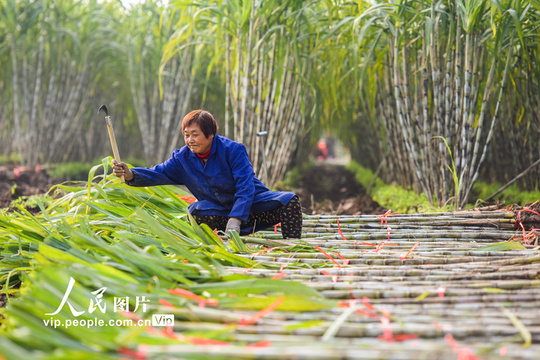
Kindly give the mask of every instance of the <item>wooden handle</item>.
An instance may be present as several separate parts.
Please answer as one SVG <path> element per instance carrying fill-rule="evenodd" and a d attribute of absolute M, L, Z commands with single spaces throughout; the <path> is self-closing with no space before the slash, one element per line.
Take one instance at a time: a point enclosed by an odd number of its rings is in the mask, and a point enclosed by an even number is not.
<path fill-rule="evenodd" d="M 121 162 L 119 154 L 118 148 L 115 137 L 114 132 L 112 125 L 109 120 L 108 124 L 107 122 L 107 127 L 111 144 L 113 152 L 114 158 L 116 161 Z M 125 183 L 125 179 L 122 175 L 120 179 L 121 183 Z"/>

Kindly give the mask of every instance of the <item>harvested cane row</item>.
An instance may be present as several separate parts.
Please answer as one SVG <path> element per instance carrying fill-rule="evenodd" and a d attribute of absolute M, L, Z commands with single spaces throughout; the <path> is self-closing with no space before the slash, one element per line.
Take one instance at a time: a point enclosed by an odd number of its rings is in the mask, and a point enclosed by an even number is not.
<path fill-rule="evenodd" d="M 18 212 L 0 212 L 0 293 L 7 295 L 0 313 L 0 360 L 96 358 L 104 359 L 237 358 L 373 359 L 378 358 L 411 359 L 508 359 L 536 358 L 540 341 L 539 291 L 540 253 L 536 247 L 521 245 L 534 242 L 536 218 L 520 212 L 494 211 L 401 215 L 389 213 L 377 216 L 306 216 L 302 240 L 282 240 L 279 228 L 240 238 L 233 234 L 227 242 L 206 226 L 199 226 L 188 214 L 184 195 L 174 187 L 126 188 L 106 175 L 97 183 L 91 171 L 87 187 L 59 185 L 66 194 L 35 216 L 20 207 Z M 120 323 L 115 326 L 97 325 L 97 321 Z"/>
<path fill-rule="evenodd" d="M 245 358 L 366 359 L 537 359 L 540 352 L 540 250 L 507 240 L 519 236 L 512 213 L 492 211 L 428 214 L 376 216 L 306 216 L 304 224 L 304 236 L 298 251 L 282 251 L 282 246 L 293 246 L 295 242 L 280 240 L 279 232 L 260 233 L 269 243 L 259 253 L 242 255 L 258 263 L 280 265 L 270 269 L 227 267 L 230 273 L 300 282 L 318 291 L 330 300 L 338 300 L 338 307 L 312 312 L 273 311 L 268 313 L 255 324 L 237 326 L 233 334 L 236 340 L 256 343 L 252 347 L 210 346 L 203 348 L 188 345 L 149 348 L 151 354 L 213 355 L 241 359 Z M 186 320 L 175 323 L 175 331 L 179 333 L 195 329 L 220 332 L 254 313 L 193 308 L 176 311 L 176 318 Z M 260 243 L 257 239 L 247 237 L 245 242 Z M 309 267 L 297 268 L 298 263 Z"/>

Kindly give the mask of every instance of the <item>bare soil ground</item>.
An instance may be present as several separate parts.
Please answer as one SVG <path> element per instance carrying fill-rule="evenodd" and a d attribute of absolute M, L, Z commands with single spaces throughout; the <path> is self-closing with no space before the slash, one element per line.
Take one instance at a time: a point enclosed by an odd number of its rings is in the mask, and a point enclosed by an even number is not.
<path fill-rule="evenodd" d="M 9 207 L 11 202 L 22 196 L 29 196 L 47 193 L 52 186 L 61 183 L 62 180 L 53 178 L 42 168 L 33 168 L 14 165 L 4 165 L 0 167 L 0 208 L 4 208 Z"/>
<path fill-rule="evenodd" d="M 1 308 L 5 307 L 7 303 L 6 300 L 6 294 L 4 293 L 0 293 L 0 308 Z M 11 299 L 13 295 L 11 293 L 10 295 L 10 299 Z M 0 316 L 1 317 L 2 317 L 1 313 Z"/>
<path fill-rule="evenodd" d="M 520 230 L 522 225 L 523 226 L 522 230 L 529 231 L 536 230 L 540 229 L 540 201 L 536 201 L 536 202 L 528 204 L 522 207 L 515 207 L 514 212 L 516 220 L 516 224 L 515 225 L 516 229 Z M 538 240 L 538 235 L 536 235 L 535 240 Z"/>

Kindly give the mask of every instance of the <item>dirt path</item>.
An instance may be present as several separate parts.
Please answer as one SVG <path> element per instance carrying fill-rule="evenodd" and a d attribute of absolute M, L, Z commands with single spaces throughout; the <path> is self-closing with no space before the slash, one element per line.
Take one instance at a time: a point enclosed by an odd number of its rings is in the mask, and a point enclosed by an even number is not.
<path fill-rule="evenodd" d="M 323 163 L 315 166 L 303 172 L 299 184 L 299 188 L 295 190 L 299 196 L 305 213 L 311 215 L 316 214 L 339 215 L 382 214 L 387 210 L 372 200 L 362 185 L 358 183 L 353 173 L 349 171 L 342 165 L 327 164 Z"/>

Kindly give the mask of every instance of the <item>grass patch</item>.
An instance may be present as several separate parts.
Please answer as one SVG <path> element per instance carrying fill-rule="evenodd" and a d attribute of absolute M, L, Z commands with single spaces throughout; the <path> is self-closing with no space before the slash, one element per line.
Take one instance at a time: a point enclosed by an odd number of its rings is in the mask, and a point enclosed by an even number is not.
<path fill-rule="evenodd" d="M 449 205 L 442 207 L 431 207 L 425 193 L 419 194 L 413 191 L 405 189 L 397 185 L 390 185 L 386 184 L 377 177 L 374 181 L 374 173 L 370 170 L 363 167 L 352 160 L 347 169 L 355 173 L 356 178 L 368 191 L 372 199 L 384 207 L 391 209 L 395 212 L 405 213 L 418 212 L 454 211 L 453 205 Z M 525 205 L 526 203 L 533 202 L 540 199 L 540 191 L 520 191 L 515 183 L 498 195 L 492 201 L 497 201 L 509 204 Z M 483 205 L 482 198 L 486 198 L 503 186 L 499 183 L 488 184 L 483 181 L 477 181 L 473 187 L 470 198 L 474 203 L 467 204 L 466 208 L 471 208 Z"/>
<path fill-rule="evenodd" d="M 0 165 L 7 165 L 18 164 L 20 163 L 20 159 L 18 155 L 19 154 L 13 153 L 9 155 L 0 155 Z"/>
<path fill-rule="evenodd" d="M 523 206 L 527 203 L 536 201 L 540 199 L 540 191 L 523 191 L 519 190 L 516 183 L 514 183 L 490 201 L 492 202 L 496 201 L 508 204 L 515 204 Z M 503 186 L 503 184 L 497 183 L 489 184 L 483 181 L 478 181 L 474 184 L 471 195 L 473 199 L 478 199 L 478 203 L 482 203 L 482 200 L 494 193 Z"/>
<path fill-rule="evenodd" d="M 414 191 L 405 189 L 400 186 L 385 184 L 380 178 L 376 178 L 372 171 L 363 167 L 352 160 L 346 169 L 354 173 L 356 178 L 367 190 L 372 199 L 382 206 L 392 210 L 392 211 L 402 213 L 438 211 L 442 210 L 430 207 L 428 199 L 424 193 L 418 194 Z"/>

